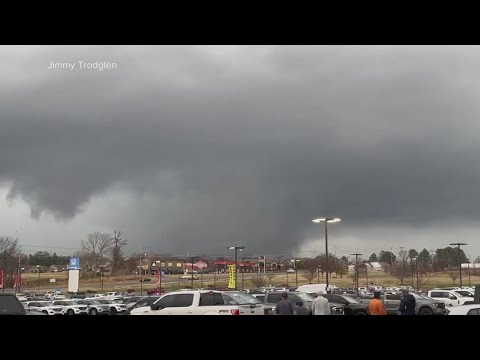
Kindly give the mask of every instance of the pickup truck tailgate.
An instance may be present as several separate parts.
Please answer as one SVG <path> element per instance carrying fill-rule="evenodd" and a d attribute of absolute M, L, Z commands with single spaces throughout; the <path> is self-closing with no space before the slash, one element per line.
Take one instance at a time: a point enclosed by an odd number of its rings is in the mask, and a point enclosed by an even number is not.
<path fill-rule="evenodd" d="M 248 304 L 244 305 L 238 305 L 238 306 L 240 310 L 240 315 L 264 315 L 264 313 L 263 304 Z"/>

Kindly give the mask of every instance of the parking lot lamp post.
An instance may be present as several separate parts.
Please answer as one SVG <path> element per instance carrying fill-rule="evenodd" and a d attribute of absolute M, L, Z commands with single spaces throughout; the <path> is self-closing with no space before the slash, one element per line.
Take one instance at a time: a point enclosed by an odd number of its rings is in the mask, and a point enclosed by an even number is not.
<path fill-rule="evenodd" d="M 325 241 L 326 261 L 325 271 L 326 273 L 326 287 L 327 293 L 330 293 L 329 284 L 329 275 L 328 254 L 328 238 L 327 223 L 332 223 L 339 222 L 342 220 L 339 218 L 319 218 L 312 220 L 315 223 L 325 222 Z"/>
<path fill-rule="evenodd" d="M 317 283 L 320 284 L 320 275 L 321 267 L 319 264 L 317 267 Z"/>
<path fill-rule="evenodd" d="M 295 286 L 298 287 L 298 281 L 297 268 L 296 264 L 297 262 L 295 254 L 295 250 L 294 253 L 294 262 L 295 278 Z"/>
<path fill-rule="evenodd" d="M 40 283 L 40 265 L 37 265 L 36 267 L 38 274 L 37 284 L 37 288 L 39 291 Z"/>
<path fill-rule="evenodd" d="M 470 272 L 470 260 L 468 263 L 468 272 L 469 282 L 469 286 L 471 289 L 471 285 Z"/>
<path fill-rule="evenodd" d="M 237 275 L 238 275 L 237 271 L 238 261 L 237 256 L 237 252 L 238 250 L 242 250 L 246 247 L 242 245 L 236 245 L 234 246 L 228 247 L 229 250 L 234 250 L 235 258 L 235 289 L 236 291 L 238 287 L 237 284 Z"/>
<path fill-rule="evenodd" d="M 418 293 L 419 289 L 419 282 L 418 265 L 418 258 L 415 258 L 415 262 L 416 276 L 417 288 L 416 290 Z"/>
<path fill-rule="evenodd" d="M 460 251 L 460 246 L 465 245 L 469 245 L 466 243 L 452 243 L 448 245 L 451 245 L 458 246 L 458 254 L 457 252 L 458 260 L 459 273 L 460 277 L 459 279 L 460 283 L 460 289 L 462 286 L 462 273 L 461 268 Z"/>
<path fill-rule="evenodd" d="M 349 255 L 355 256 L 355 283 L 357 295 L 358 298 L 359 296 L 359 291 L 358 274 L 358 256 L 364 255 L 360 253 L 354 253 Z"/>

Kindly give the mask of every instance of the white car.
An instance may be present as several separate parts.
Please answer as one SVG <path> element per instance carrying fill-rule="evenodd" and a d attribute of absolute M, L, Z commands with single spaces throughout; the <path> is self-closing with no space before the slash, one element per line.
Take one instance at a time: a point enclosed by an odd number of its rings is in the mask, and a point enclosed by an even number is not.
<path fill-rule="evenodd" d="M 184 275 L 180 278 L 184 279 L 193 280 L 191 279 L 195 280 L 197 280 L 200 278 L 196 275 L 192 274 L 188 275 Z"/>
<path fill-rule="evenodd" d="M 463 305 L 467 301 L 474 301 L 474 297 L 464 296 L 456 291 L 458 290 L 430 290 L 428 293 L 428 297 L 432 298 L 436 300 L 439 300 L 444 302 L 446 306 L 458 306 Z"/>
<path fill-rule="evenodd" d="M 28 298 L 26 294 L 21 293 L 17 293 L 16 296 L 18 299 L 18 300 L 22 302 L 27 301 Z"/>
<path fill-rule="evenodd" d="M 66 299 L 65 295 L 60 292 L 54 291 L 47 291 L 44 295 L 46 300 L 61 300 Z"/>
<path fill-rule="evenodd" d="M 480 315 L 480 304 L 472 304 L 470 305 L 462 305 L 454 307 L 448 309 L 448 315 Z"/>
<path fill-rule="evenodd" d="M 48 315 L 63 315 L 61 306 L 52 306 L 51 302 L 47 301 L 30 301 L 25 303 L 25 308 L 29 310 L 32 310 L 42 312 Z"/>
<path fill-rule="evenodd" d="M 114 300 L 108 299 L 97 299 L 98 302 L 105 305 L 108 305 L 110 310 L 110 313 L 114 314 L 117 313 L 122 313 L 127 311 L 126 304 L 121 303 L 121 301 L 119 302 Z"/>
<path fill-rule="evenodd" d="M 52 306 L 57 306 L 62 307 L 62 314 L 65 315 L 87 315 L 88 313 L 88 309 L 87 305 L 83 305 L 79 304 L 72 300 L 56 300 L 52 302 Z"/>
<path fill-rule="evenodd" d="M 290 268 L 285 271 L 288 273 L 295 273 L 295 269 L 291 268 Z"/>

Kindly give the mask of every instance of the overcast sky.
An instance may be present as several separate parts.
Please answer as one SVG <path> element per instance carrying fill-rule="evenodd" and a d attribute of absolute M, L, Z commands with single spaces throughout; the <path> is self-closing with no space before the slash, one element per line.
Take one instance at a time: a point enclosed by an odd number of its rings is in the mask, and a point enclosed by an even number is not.
<path fill-rule="evenodd" d="M 480 192 L 480 46 L 61 46 L 0 46 L 0 235 L 17 236 L 28 253 L 38 249 L 70 254 L 90 232 L 122 230 L 129 241 L 128 253 L 143 249 L 180 254 L 224 255 L 226 246 L 241 240 L 251 254 L 292 254 L 294 250 L 310 257 L 324 250 L 324 226 L 311 223 L 314 217 L 339 216 L 343 221 L 329 227 L 329 251 L 342 255 L 357 251 L 366 253 L 393 248 L 435 249 L 459 241 L 470 243 L 464 248 L 466 255 L 480 256 L 479 234 Z M 104 71 L 79 69 L 77 61 L 117 63 L 117 68 Z M 76 69 L 48 69 L 51 62 L 76 63 Z"/>

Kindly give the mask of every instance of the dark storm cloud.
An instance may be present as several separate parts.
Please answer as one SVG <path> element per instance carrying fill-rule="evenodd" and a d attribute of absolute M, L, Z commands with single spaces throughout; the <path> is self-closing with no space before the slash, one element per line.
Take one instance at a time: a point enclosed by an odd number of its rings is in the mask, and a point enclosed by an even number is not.
<path fill-rule="evenodd" d="M 444 218 L 475 219 L 480 209 L 477 200 L 480 164 L 478 139 L 479 47 L 360 47 L 249 47 L 229 48 L 177 47 L 132 47 L 4 48 L 0 59 L 0 74 L 5 80 L 0 85 L 0 179 L 12 182 L 9 197 L 26 200 L 37 218 L 44 210 L 62 219 L 73 218 L 92 197 L 119 183 L 158 199 L 173 196 L 170 221 L 162 230 L 162 241 L 171 251 L 209 250 L 233 241 L 245 241 L 251 249 L 291 248 L 319 229 L 311 226 L 311 217 L 331 214 L 343 217 L 346 224 L 409 223 L 436 221 Z M 82 61 L 116 61 L 119 69 L 110 72 L 46 71 L 49 61 Z M 158 237 L 154 216 L 141 208 L 131 210 L 131 222 L 141 218 L 151 239 Z"/>

